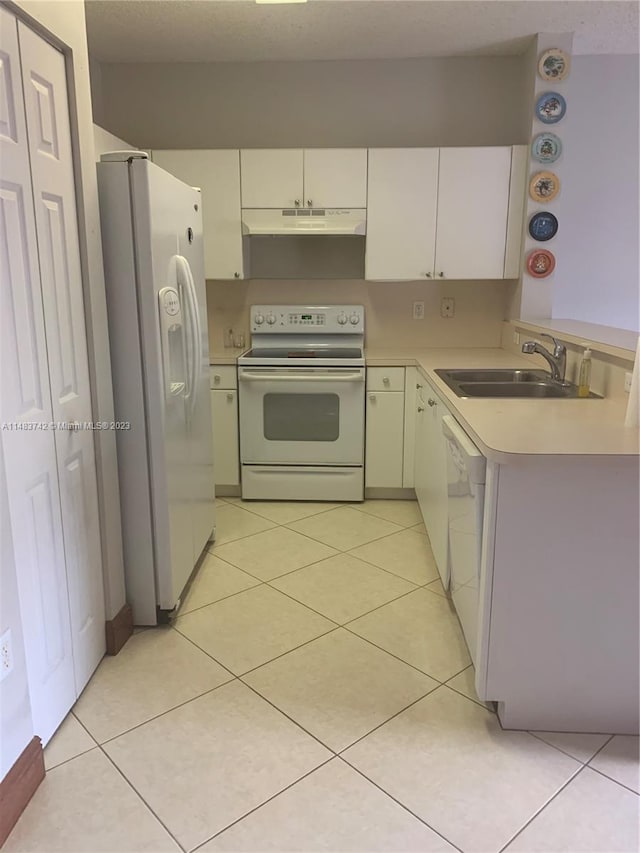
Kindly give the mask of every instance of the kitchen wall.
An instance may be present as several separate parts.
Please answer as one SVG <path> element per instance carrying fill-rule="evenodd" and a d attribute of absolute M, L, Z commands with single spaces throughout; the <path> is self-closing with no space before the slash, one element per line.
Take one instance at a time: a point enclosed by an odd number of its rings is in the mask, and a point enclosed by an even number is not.
<path fill-rule="evenodd" d="M 144 148 L 332 147 L 499 145 L 524 142 L 522 109 L 523 57 L 495 57 L 460 57 L 365 61 L 147 64 L 101 64 L 98 81 L 94 75 L 94 102 L 103 109 L 93 119 L 104 128 Z"/>
<path fill-rule="evenodd" d="M 102 64 L 94 77 L 94 103 L 103 105 L 103 115 L 95 114 L 97 123 L 142 148 L 417 146 L 498 145 L 521 143 L 528 126 L 522 107 L 523 58 L 506 56 L 375 61 L 157 64 Z M 220 349 L 225 326 L 248 328 L 248 305 L 259 302 L 353 302 L 366 305 L 369 345 L 384 346 L 401 341 L 413 345 L 497 346 L 508 293 L 516 285 L 504 282 L 450 283 L 445 287 L 425 282 L 367 284 L 363 281 L 269 281 L 208 283 L 212 348 Z M 439 295 L 456 297 L 456 318 L 444 321 L 439 315 Z M 412 302 L 416 299 L 425 300 L 425 321 L 411 320 Z"/>
<path fill-rule="evenodd" d="M 496 347 L 500 345 L 508 282 L 395 282 L 375 283 L 351 280 L 341 281 L 293 281 L 252 280 L 236 282 L 207 282 L 207 300 L 209 313 L 210 353 L 223 353 L 225 330 L 249 333 L 249 305 L 273 302 L 277 304 L 321 304 L 326 303 L 361 304 L 365 307 L 367 347 Z M 442 296 L 453 297 L 457 303 L 454 318 L 446 319 L 440 317 L 440 300 Z M 412 320 L 413 300 L 425 301 L 425 320 Z"/>
<path fill-rule="evenodd" d="M 573 58 L 566 118 L 554 129 L 563 139 L 563 187 L 556 206 L 559 223 L 558 239 L 562 247 L 562 270 L 555 276 L 553 296 L 553 317 L 574 319 L 640 331 L 639 250 L 639 85 L 638 56 L 605 56 L 578 56 Z"/>

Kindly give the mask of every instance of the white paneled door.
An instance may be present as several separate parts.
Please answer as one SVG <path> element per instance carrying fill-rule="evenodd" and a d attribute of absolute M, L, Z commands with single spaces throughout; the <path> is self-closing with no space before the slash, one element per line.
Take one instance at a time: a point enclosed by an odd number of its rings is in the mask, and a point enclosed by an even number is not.
<path fill-rule="evenodd" d="M 2 310 L 0 314 L 0 327 L 2 452 L 5 460 L 12 532 L 28 668 L 28 679 L 35 731 L 46 743 L 76 698 L 67 584 L 54 430 L 47 428 L 54 419 L 51 396 L 29 159 L 20 66 L 16 19 L 0 8 L 0 258 Z"/>
<path fill-rule="evenodd" d="M 2 266 L 2 446 L 7 472 L 10 511 L 26 650 L 29 685 L 36 734 L 46 743 L 68 711 L 105 652 L 104 604 L 93 435 L 89 427 L 92 417 L 65 65 L 63 55 L 4 10 L 0 10 L 0 153 L 2 157 L 0 200 L 0 262 Z"/>

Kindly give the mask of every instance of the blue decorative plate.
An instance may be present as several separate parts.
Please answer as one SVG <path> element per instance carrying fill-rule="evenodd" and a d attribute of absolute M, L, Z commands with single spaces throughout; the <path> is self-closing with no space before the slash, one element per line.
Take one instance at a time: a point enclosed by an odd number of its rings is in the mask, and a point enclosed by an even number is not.
<path fill-rule="evenodd" d="M 562 141 L 558 136 L 550 132 L 544 132 L 537 135 L 534 139 L 531 145 L 531 153 L 533 158 L 540 163 L 553 163 L 562 155 Z"/>
<path fill-rule="evenodd" d="M 558 228 L 558 220 L 552 213 L 545 211 L 541 211 L 534 214 L 529 221 L 528 230 L 530 235 L 534 240 L 542 242 L 550 240 L 556 235 Z"/>
<path fill-rule="evenodd" d="M 538 100 L 535 108 L 536 116 L 543 124 L 553 124 L 560 121 L 564 117 L 566 110 L 566 102 L 562 95 L 556 92 L 546 92 Z"/>

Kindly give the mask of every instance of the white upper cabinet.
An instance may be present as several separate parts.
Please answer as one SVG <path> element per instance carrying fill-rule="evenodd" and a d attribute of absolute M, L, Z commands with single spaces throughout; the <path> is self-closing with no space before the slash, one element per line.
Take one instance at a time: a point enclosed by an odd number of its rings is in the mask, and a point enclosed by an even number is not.
<path fill-rule="evenodd" d="M 302 149 L 246 149 L 240 151 L 241 175 L 241 195 L 243 208 L 293 208 L 302 206 L 304 197 L 303 180 L 303 167 L 304 157 Z"/>
<path fill-rule="evenodd" d="M 367 149 L 249 149 L 240 151 L 241 163 L 242 208 L 340 207 L 349 208 L 365 208 L 367 201 Z"/>
<path fill-rule="evenodd" d="M 434 277 L 439 149 L 415 148 L 382 149 L 369 149 L 368 170 L 368 191 L 365 278 L 371 280 L 414 280 Z"/>
<path fill-rule="evenodd" d="M 518 257 L 520 252 L 522 199 L 524 191 L 524 179 L 512 180 L 512 147 L 472 148 L 429 149 L 369 149 L 367 227 L 365 277 L 370 280 L 469 279 L 498 279 L 518 276 L 512 271 L 518 266 L 510 259 Z M 507 264 L 504 257 L 508 243 L 509 249 Z M 511 209 L 510 229 L 506 222 Z M 514 156 L 521 154 L 516 146 Z"/>
<path fill-rule="evenodd" d="M 511 147 L 470 147 L 466 148 L 441 148 L 440 153 L 435 271 L 437 278 L 454 279 L 499 279 L 504 277 L 505 253 L 511 165 Z"/>
<path fill-rule="evenodd" d="M 190 185 L 199 187 L 202 192 L 205 278 L 210 279 L 239 279 L 244 277 L 242 243 L 240 199 L 240 171 L 239 150 L 153 150 L 153 162 Z"/>
<path fill-rule="evenodd" d="M 304 149 L 304 205 L 308 207 L 328 207 L 365 208 L 367 204 L 367 149 Z"/>

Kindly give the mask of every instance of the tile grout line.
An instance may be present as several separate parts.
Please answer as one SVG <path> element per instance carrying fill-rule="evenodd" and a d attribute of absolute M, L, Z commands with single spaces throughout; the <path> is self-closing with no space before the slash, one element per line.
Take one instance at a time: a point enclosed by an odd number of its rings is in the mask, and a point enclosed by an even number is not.
<path fill-rule="evenodd" d="M 445 836 L 429 824 L 422 818 L 414 812 L 407 806 L 383 788 L 376 782 L 368 777 L 365 773 L 355 766 L 350 763 L 341 753 L 337 757 L 345 763 L 350 768 L 356 772 L 385 795 L 422 824 L 432 831 L 460 853 L 464 853 L 464 851 Z"/>
<path fill-rule="evenodd" d="M 544 740 L 536 731 L 524 730 L 518 730 L 526 732 L 548 746 L 551 746 L 566 755 L 578 761 L 586 767 L 592 759 L 607 745 L 614 736 L 614 735 L 607 736 L 607 740 L 598 749 L 588 761 L 583 761 L 563 748 Z M 551 732 L 555 734 L 581 734 L 581 733 L 567 732 Z M 583 734 L 600 734 L 598 733 L 582 733 Z M 511 731 L 509 730 L 503 729 L 503 731 Z M 605 732 L 601 734 L 605 737 Z"/>
<path fill-rule="evenodd" d="M 267 799 L 250 810 L 187 852 L 189 853 L 195 853 L 205 845 L 225 832 L 235 826 L 266 805 L 320 769 L 339 757 L 333 754 L 323 762 L 292 782 L 284 788 L 272 795 Z"/>
<path fill-rule="evenodd" d="M 640 797 L 640 793 L 632 788 L 631 788 L 618 780 L 608 775 L 602 771 L 588 763 L 584 765 L 608 780 L 616 784 L 626 790 L 636 795 L 636 797 Z M 595 754 L 593 757 L 596 758 Z M 612 739 L 614 736 L 612 734 Z"/>
<path fill-rule="evenodd" d="M 146 807 L 177 845 L 179 849 L 187 853 L 186 848 L 181 844 L 159 816 L 120 768 L 107 752 L 99 746 L 102 753 L 119 774 L 134 793 Z"/>
<path fill-rule="evenodd" d="M 504 853 L 507 849 L 542 812 L 570 785 L 585 768 L 587 766 L 578 761 L 580 766 L 560 788 L 550 797 L 503 846 L 499 849 L 498 853 Z"/>

